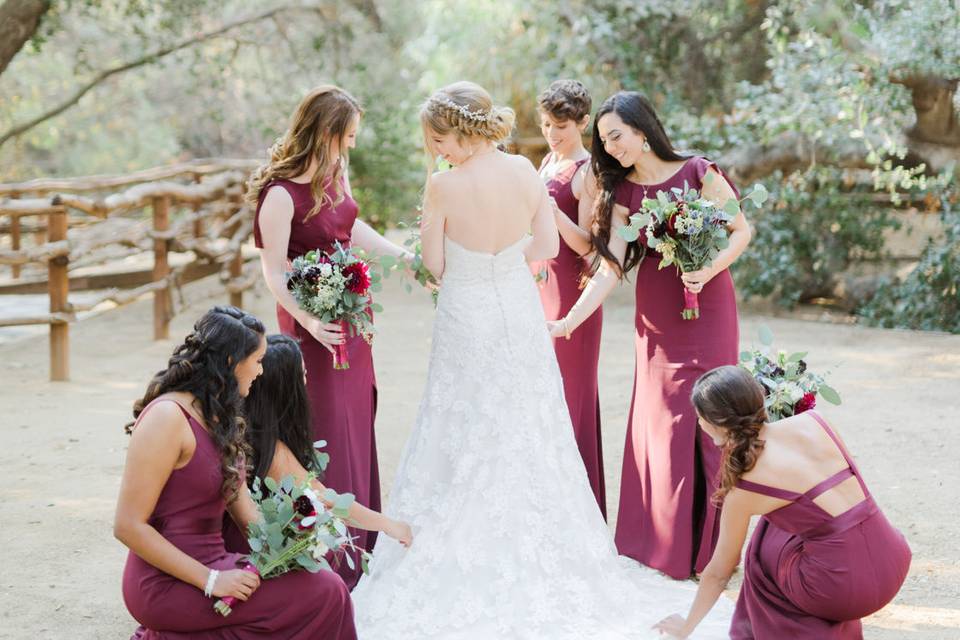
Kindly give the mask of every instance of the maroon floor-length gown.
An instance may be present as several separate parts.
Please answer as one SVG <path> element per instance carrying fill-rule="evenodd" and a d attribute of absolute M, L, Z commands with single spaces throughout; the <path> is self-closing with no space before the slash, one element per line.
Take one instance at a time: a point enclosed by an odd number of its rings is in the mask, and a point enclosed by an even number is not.
<path fill-rule="evenodd" d="M 740 640 L 775 638 L 805 638 L 821 640 L 858 640 L 863 637 L 860 619 L 876 612 L 892 600 L 905 580 L 912 554 L 903 535 L 890 524 L 871 496 L 856 466 L 831 429 L 817 413 L 810 411 L 809 415 L 817 420 L 837 445 L 849 466 L 802 494 L 743 480 L 738 483 L 739 488 L 792 502 L 765 515 L 754 531 L 745 558 L 745 574 L 731 627 L 731 639 Z M 817 505 L 814 499 L 851 477 L 857 477 L 866 499 L 834 517 Z"/>
<path fill-rule="evenodd" d="M 270 637 L 291 640 L 356 639 L 350 595 L 342 579 L 332 572 L 312 573 L 297 571 L 263 581 L 248 601 L 238 603 L 227 618 L 214 611 L 215 599 L 205 597 L 200 589 L 167 574 L 130 552 L 124 569 L 122 591 L 128 611 L 141 624 L 130 640 L 251 640 Z M 234 569 L 243 564 L 244 555 L 226 552 L 221 532 L 225 503 L 221 490 L 222 478 L 219 454 L 210 434 L 181 406 L 196 440 L 195 452 L 186 466 L 173 471 L 163 488 L 149 521 L 159 533 L 182 551 L 207 566 L 221 570 Z"/>
<path fill-rule="evenodd" d="M 377 402 L 377 392 L 371 347 L 361 336 L 347 338 L 349 369 L 334 370 L 330 352 L 295 321 L 279 304 L 276 313 L 281 332 L 299 340 L 306 367 L 307 386 L 315 440 L 326 440 L 330 461 L 322 480 L 325 485 L 340 493 L 352 493 L 358 502 L 378 512 L 381 508 L 380 486 L 374 427 Z M 284 188 L 293 199 L 294 211 L 287 254 L 289 260 L 316 249 L 333 253 L 335 240 L 345 247 L 350 246 L 352 229 L 359 209 L 350 195 L 344 193 L 342 201 L 334 207 L 325 204 L 311 219 L 305 220 L 314 203 L 309 183 L 299 183 L 288 180 L 274 180 L 261 191 L 260 204 L 270 188 Z M 362 575 L 358 560 L 353 570 L 343 561 L 336 569 L 351 590 Z M 352 528 L 358 547 L 371 550 L 376 540 L 376 533 Z M 258 218 L 254 228 L 256 247 L 263 247 Z M 337 195 L 331 184 L 326 191 L 336 202 Z"/>
<path fill-rule="evenodd" d="M 680 580 L 703 568 L 711 557 L 719 531 L 719 510 L 709 499 L 716 487 L 721 454 L 710 438 L 699 429 L 690 396 L 694 382 L 703 373 L 718 366 L 737 364 L 739 339 L 738 320 L 733 281 L 727 269 L 710 280 L 699 294 L 700 318 L 686 321 L 680 316 L 684 305 L 683 284 L 675 267 L 658 268 L 661 255 L 650 249 L 636 271 L 636 359 L 634 389 L 626 438 L 615 541 L 619 552 Z M 692 157 L 669 179 L 659 184 L 643 185 L 624 180 L 615 192 L 616 203 L 627 208 L 631 214 L 639 210 L 644 197 L 654 198 L 660 190 L 673 197 L 670 189 L 688 187 L 699 190 L 708 168 L 717 166 L 703 157 Z"/>
<path fill-rule="evenodd" d="M 562 337 L 553 341 L 563 381 L 566 402 L 568 406 L 576 440 L 592 489 L 604 518 L 606 518 L 606 506 L 597 375 L 602 325 L 602 309 L 598 309 L 572 333 L 569 340 Z M 545 274 L 545 279 L 539 282 L 540 297 L 547 320 L 556 320 L 565 316 L 582 293 L 580 282 L 585 263 L 583 259 L 567 245 L 561 236 L 560 250 L 556 258 L 536 263 L 533 268 Z M 574 163 L 546 182 L 548 191 L 559 207 L 574 223 L 578 223 L 578 201 L 572 190 L 572 178 L 588 158 Z"/>

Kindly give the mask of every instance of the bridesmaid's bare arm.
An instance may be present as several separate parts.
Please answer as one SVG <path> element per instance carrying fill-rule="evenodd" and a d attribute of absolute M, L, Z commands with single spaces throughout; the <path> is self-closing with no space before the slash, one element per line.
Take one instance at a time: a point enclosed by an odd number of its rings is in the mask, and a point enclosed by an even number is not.
<path fill-rule="evenodd" d="M 547 322 L 552 337 L 566 337 L 595 312 L 620 280 L 616 270 L 605 258 L 596 272 L 585 287 L 580 297 L 563 319 Z M 611 218 L 611 232 L 608 248 L 622 265 L 626 254 L 627 242 L 619 235 L 618 230 L 627 224 L 628 213 L 626 208 L 620 205 L 614 205 Z"/>
<path fill-rule="evenodd" d="M 278 187 L 270 188 L 263 200 L 257 221 L 261 234 L 263 246 L 260 253 L 262 271 L 268 288 L 278 303 L 303 327 L 319 342 L 332 352 L 331 344 L 338 344 L 345 341 L 342 329 L 337 325 L 330 323 L 323 323 L 299 307 L 296 301 L 286 287 L 286 272 L 288 268 L 287 254 L 294 211 L 293 200 L 284 188 Z"/>
<path fill-rule="evenodd" d="M 739 210 L 733 221 L 728 226 L 730 234 L 728 247 L 719 252 L 711 264 L 703 269 L 693 272 L 682 274 L 681 278 L 686 286 L 692 291 L 699 292 L 707 282 L 726 269 L 744 252 L 752 237 L 752 233 L 743 211 Z M 709 167 L 705 176 L 701 195 L 722 207 L 731 198 L 735 199 L 736 195 L 727 180 L 714 169 Z"/>
<path fill-rule="evenodd" d="M 409 526 L 405 523 L 394 520 L 355 501 L 349 508 L 349 519 L 360 528 L 370 531 L 381 531 L 401 542 L 404 546 L 408 546 L 412 541 L 412 534 Z M 308 476 L 308 471 L 303 467 L 290 450 L 283 442 L 277 441 L 275 452 L 268 474 L 272 478 L 279 482 L 287 475 L 292 475 L 299 484 Z M 312 484 L 316 491 L 322 492 L 327 489 L 320 480 L 313 479 Z M 324 501 L 327 507 L 332 507 L 331 503 Z"/>
<path fill-rule="evenodd" d="M 591 195 L 586 187 L 588 180 L 587 176 L 592 179 L 592 173 L 589 173 L 589 163 L 584 163 L 571 180 L 571 188 L 578 201 L 578 222 L 574 223 L 568 216 L 557 208 L 555 210 L 557 225 L 561 236 L 567 245 L 580 256 L 586 256 L 592 249 L 589 230 L 592 223 L 592 219 L 595 190 Z"/>
<path fill-rule="evenodd" d="M 700 581 L 694 601 L 688 614 L 685 619 L 675 615 L 665 619 L 654 627 L 680 638 L 688 637 L 702 620 L 707 615 L 723 592 L 739 562 L 741 553 L 746 537 L 751 517 L 756 511 L 750 493 L 735 488 L 725 496 L 720 521 L 720 532 L 717 544 L 711 559 L 700 575 Z"/>
<path fill-rule="evenodd" d="M 175 546 L 155 529 L 149 522 L 160 495 L 174 469 L 186 466 L 196 449 L 195 438 L 184 416 L 174 402 L 161 401 L 150 407 L 141 417 L 131 435 L 119 494 L 114 526 L 114 536 L 143 560 L 164 572 L 203 591 L 210 573 L 210 569 Z M 259 584 L 257 576 L 240 570 L 221 572 L 214 589 L 214 595 L 219 597 L 230 595 L 246 600 Z"/>
<path fill-rule="evenodd" d="M 420 228 L 423 266 L 430 271 L 437 280 L 441 281 L 445 266 L 444 249 L 444 233 L 446 221 L 444 209 L 447 203 L 445 183 L 449 178 L 444 173 L 435 173 L 428 179 L 425 192 Z"/>

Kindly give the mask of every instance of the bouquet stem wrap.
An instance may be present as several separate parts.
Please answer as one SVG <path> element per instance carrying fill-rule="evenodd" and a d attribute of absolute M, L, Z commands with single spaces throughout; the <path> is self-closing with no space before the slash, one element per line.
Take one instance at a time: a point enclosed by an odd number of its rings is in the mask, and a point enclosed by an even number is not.
<path fill-rule="evenodd" d="M 682 318 L 686 320 L 696 319 L 700 317 L 700 311 L 698 294 L 684 287 L 683 289 L 684 303 L 684 307 L 682 311 Z"/>
<path fill-rule="evenodd" d="M 237 604 L 237 599 L 232 596 L 225 596 L 217 601 L 214 606 L 214 609 L 223 616 L 226 617 L 232 613 L 232 608 Z M 259 575 L 260 575 L 258 570 L 251 562 L 242 567 L 242 570 Z"/>
<path fill-rule="evenodd" d="M 333 356 L 333 368 L 336 370 L 345 370 L 350 368 L 348 357 L 347 342 L 333 345 L 334 349 Z M 347 322 L 343 320 L 339 320 L 336 322 L 344 332 L 347 336 L 349 328 Z"/>

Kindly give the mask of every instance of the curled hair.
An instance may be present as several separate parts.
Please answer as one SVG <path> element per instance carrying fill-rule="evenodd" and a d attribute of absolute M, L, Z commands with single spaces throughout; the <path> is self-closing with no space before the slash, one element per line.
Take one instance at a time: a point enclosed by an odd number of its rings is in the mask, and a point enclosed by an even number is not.
<path fill-rule="evenodd" d="M 596 198 L 593 216 L 594 223 L 591 229 L 591 243 L 596 252 L 591 271 L 595 272 L 602 258 L 609 262 L 621 278 L 641 261 L 645 253 L 637 240 L 628 244 L 623 264 L 609 250 L 613 212 L 617 188 L 631 171 L 631 167 L 624 167 L 606 151 L 600 137 L 598 123 L 602 116 L 613 112 L 628 126 L 636 132 L 644 135 L 653 152 L 663 161 L 684 160 L 688 158 L 676 152 L 655 111 L 648 99 L 638 92 L 620 91 L 603 102 L 596 113 L 593 127 L 591 169 L 599 184 L 599 192 Z"/>
<path fill-rule="evenodd" d="M 420 116 L 426 138 L 430 130 L 442 135 L 455 131 L 459 139 L 481 137 L 496 143 L 509 137 L 514 125 L 515 117 L 514 111 L 508 107 L 495 106 L 488 92 L 477 84 L 466 81 L 460 81 L 447 86 L 435 92 L 422 106 Z"/>
<path fill-rule="evenodd" d="M 285 445 L 304 468 L 319 474 L 313 444 L 309 402 L 304 377 L 303 357 L 298 343 L 288 335 L 276 334 L 267 337 L 267 348 L 262 362 L 263 372 L 253 383 L 247 396 L 244 400 L 245 413 L 248 425 L 246 436 L 252 451 L 252 474 L 262 480 L 267 476 L 273 461 L 278 440 Z"/>
<path fill-rule="evenodd" d="M 538 95 L 537 102 L 540 110 L 560 122 L 567 121 L 580 122 L 591 113 L 592 101 L 591 96 L 583 84 L 575 80 L 559 80 L 550 84 L 548 88 Z"/>
<path fill-rule="evenodd" d="M 702 375 L 694 385 L 691 400 L 699 415 L 711 424 L 726 430 L 728 443 L 723 447 L 720 486 L 714 496 L 715 501 L 721 501 L 726 494 L 735 487 L 740 478 L 754 467 L 765 442 L 759 439 L 759 432 L 768 419 L 764 403 L 765 397 L 763 389 L 750 373 L 740 367 L 728 365 L 713 369 Z"/>
<path fill-rule="evenodd" d="M 269 150 L 270 160 L 254 171 L 247 183 L 245 201 L 253 207 L 258 206 L 263 191 L 271 181 L 278 179 L 289 179 L 306 173 L 313 159 L 317 161 L 317 169 L 310 183 L 314 205 L 304 218 L 309 219 L 324 206 L 335 206 L 344 200 L 344 195 L 341 180 L 348 162 L 347 148 L 345 140 L 351 122 L 364 112 L 358 102 L 349 93 L 333 85 L 323 85 L 314 89 L 303 98 L 292 117 L 290 125 L 284 134 Z M 333 140 L 339 142 L 339 154 L 336 158 L 330 153 Z M 337 197 L 333 198 L 326 192 L 326 187 L 332 184 Z"/>
<path fill-rule="evenodd" d="M 158 372 L 148 384 L 145 394 L 133 404 L 134 421 L 125 425 L 125 431 L 131 434 L 136 420 L 148 404 L 165 393 L 180 391 L 192 394 L 204 420 L 205 426 L 219 452 L 223 481 L 221 492 L 228 503 L 235 498 L 246 475 L 245 460 L 249 453 L 244 437 L 245 425 L 239 388 L 233 368 L 256 351 L 265 332 L 264 325 L 255 317 L 238 308 L 230 306 L 215 306 L 201 317 L 181 345 L 175 348 L 166 368 Z"/>

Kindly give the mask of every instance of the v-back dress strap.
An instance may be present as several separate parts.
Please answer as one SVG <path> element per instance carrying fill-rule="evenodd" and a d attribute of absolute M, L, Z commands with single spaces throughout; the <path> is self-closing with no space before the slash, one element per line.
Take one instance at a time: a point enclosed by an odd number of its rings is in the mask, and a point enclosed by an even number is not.
<path fill-rule="evenodd" d="M 864 494 L 869 495 L 867 488 L 859 472 L 858 468 L 837 436 L 822 417 L 815 410 L 809 410 L 807 413 L 817 421 L 838 448 L 848 466 L 848 470 L 843 470 L 821 483 L 824 484 L 828 481 L 846 474 L 846 476 L 841 479 L 845 479 L 851 475 L 857 477 L 859 483 Z M 830 488 L 830 487 L 823 489 L 820 493 Z M 833 486 L 841 481 L 836 481 Z M 808 494 L 814 492 L 812 489 Z M 817 485 L 816 489 L 821 485 Z"/>
<path fill-rule="evenodd" d="M 762 484 L 741 478 L 737 482 L 736 487 L 749 491 L 770 497 L 791 501 L 794 501 L 802 497 L 802 494 L 783 489 Z"/>

